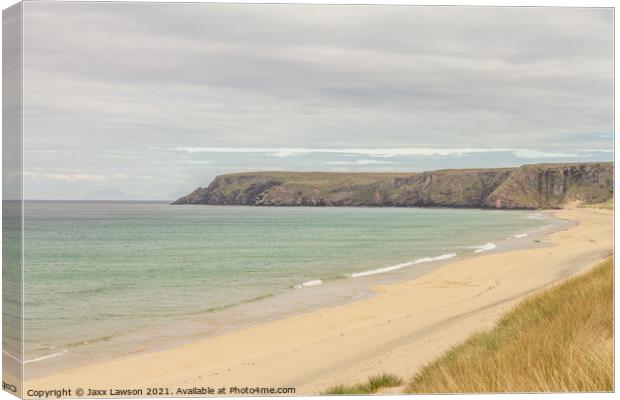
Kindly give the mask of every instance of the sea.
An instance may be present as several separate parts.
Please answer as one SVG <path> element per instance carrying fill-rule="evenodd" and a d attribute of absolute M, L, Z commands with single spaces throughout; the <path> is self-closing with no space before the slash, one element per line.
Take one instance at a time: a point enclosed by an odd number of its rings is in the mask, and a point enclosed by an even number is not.
<path fill-rule="evenodd" d="M 26 201 L 24 222 L 24 260 L 25 316 L 24 353 L 27 378 L 48 374 L 60 369 L 120 356 L 150 351 L 220 333 L 246 325 L 368 296 L 372 285 L 414 277 L 454 258 L 501 250 L 497 244 L 527 239 L 529 235 L 552 227 L 555 222 L 543 213 L 523 211 L 429 208 L 252 207 L 236 206 L 173 206 L 162 202 L 63 201 Z"/>

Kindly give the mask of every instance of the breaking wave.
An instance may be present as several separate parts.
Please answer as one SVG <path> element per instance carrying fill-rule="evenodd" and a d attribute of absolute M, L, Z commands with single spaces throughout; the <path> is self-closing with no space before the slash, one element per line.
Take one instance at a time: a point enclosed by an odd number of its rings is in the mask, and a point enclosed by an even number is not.
<path fill-rule="evenodd" d="M 52 358 L 57 357 L 64 354 L 68 352 L 68 350 L 63 350 L 63 351 L 50 354 L 31 359 L 27 360 L 24 361 L 24 364 L 32 363 L 41 361 Z"/>
<path fill-rule="evenodd" d="M 318 280 L 313 280 L 307 281 L 295 286 L 295 288 L 299 288 L 315 286 L 321 285 L 324 282 L 320 279 L 316 279 Z"/>
<path fill-rule="evenodd" d="M 477 246 L 476 250 L 473 251 L 476 253 L 477 253 L 494 249 L 498 246 L 497 245 L 491 242 L 487 242 L 487 243 L 483 245 Z"/>
<path fill-rule="evenodd" d="M 456 256 L 456 253 L 449 253 L 434 257 L 426 257 L 407 262 L 366 271 L 355 273 L 349 274 L 347 277 L 354 278 L 372 275 L 379 274 L 392 271 L 397 270 L 417 264 L 430 262 L 443 260 L 451 258 Z"/>

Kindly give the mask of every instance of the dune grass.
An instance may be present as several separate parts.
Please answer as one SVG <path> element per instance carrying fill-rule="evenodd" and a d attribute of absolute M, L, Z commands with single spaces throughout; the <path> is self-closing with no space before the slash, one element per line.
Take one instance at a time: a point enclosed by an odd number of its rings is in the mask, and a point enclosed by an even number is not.
<path fill-rule="evenodd" d="M 580 208 L 597 208 L 602 209 L 613 210 L 614 206 L 614 202 L 613 197 L 603 202 L 597 203 L 592 203 L 588 204 L 582 203 L 577 206 Z"/>
<path fill-rule="evenodd" d="M 324 395 L 341 395 L 364 394 L 372 394 L 383 388 L 395 387 L 402 385 L 402 379 L 396 375 L 388 374 L 381 374 L 369 378 L 367 382 L 363 383 L 359 383 L 351 386 L 341 385 L 332 387 L 321 393 Z"/>
<path fill-rule="evenodd" d="M 476 334 L 421 370 L 409 383 L 405 391 L 409 393 L 474 393 L 497 392 L 569 392 L 613 391 L 613 259 L 609 258 L 592 270 L 525 300 L 502 318 L 494 329 Z"/>

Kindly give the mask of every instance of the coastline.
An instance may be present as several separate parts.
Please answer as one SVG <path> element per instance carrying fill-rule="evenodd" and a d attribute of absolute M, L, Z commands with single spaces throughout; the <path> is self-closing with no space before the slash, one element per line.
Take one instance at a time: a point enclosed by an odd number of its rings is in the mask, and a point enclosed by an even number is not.
<path fill-rule="evenodd" d="M 571 227 L 542 236 L 540 245 L 529 248 L 486 252 L 442 262 L 440 266 L 414 279 L 375 287 L 373 295 L 348 303 L 314 310 L 246 327 L 221 335 L 199 339 L 165 350 L 128 356 L 64 371 L 38 379 L 26 381 L 26 389 L 80 385 L 95 388 L 126 387 L 145 387 L 154 384 L 170 387 L 186 386 L 295 386 L 298 394 L 313 394 L 333 384 L 362 380 L 375 373 L 388 372 L 406 376 L 474 331 L 490 325 L 499 315 L 523 296 L 584 269 L 597 261 L 612 248 L 611 212 L 588 209 L 552 211 L 557 216 L 577 221 Z M 578 239 L 586 234 L 597 238 L 593 241 Z M 529 265 L 518 268 L 526 259 Z M 545 263 L 550 264 L 549 268 L 541 268 Z"/>
<path fill-rule="evenodd" d="M 504 231 L 475 236 L 478 240 L 467 240 L 465 244 L 427 248 L 422 254 L 418 251 L 417 257 L 406 256 L 372 263 L 351 272 L 344 272 L 336 277 L 325 277 L 319 273 L 308 276 L 309 281 L 295 280 L 288 289 L 221 307 L 215 307 L 204 311 L 187 314 L 182 313 L 166 322 L 124 332 L 80 338 L 67 345 L 48 344 L 46 352 L 28 357 L 25 361 L 30 379 L 36 379 L 78 367 L 112 360 L 132 355 L 158 352 L 206 338 L 220 335 L 251 326 L 335 306 L 346 304 L 376 295 L 374 287 L 405 282 L 418 278 L 448 263 L 490 253 L 545 246 L 544 242 L 537 240 L 554 231 L 565 228 L 571 222 L 552 218 L 548 213 L 529 211 L 520 217 L 534 222 L 535 226 L 517 228 L 509 223 L 505 226 Z M 494 211 L 489 213 L 505 214 L 511 211 Z M 252 208 L 248 206 L 231 206 L 235 207 Z"/>

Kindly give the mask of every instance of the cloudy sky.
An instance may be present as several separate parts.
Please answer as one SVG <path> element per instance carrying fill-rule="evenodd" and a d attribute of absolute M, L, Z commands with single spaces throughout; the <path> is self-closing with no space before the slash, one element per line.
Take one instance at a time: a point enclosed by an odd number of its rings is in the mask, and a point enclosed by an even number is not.
<path fill-rule="evenodd" d="M 612 9 L 261 5 L 204 4 L 50 3 L 29 2 L 24 4 L 24 188 L 27 199 L 85 199 L 100 191 L 141 199 L 168 199 L 208 183 L 216 175 L 229 172 L 264 170 L 382 171 L 419 171 L 442 168 L 509 166 L 541 162 L 605 161 L 613 158 L 613 16 Z"/>

